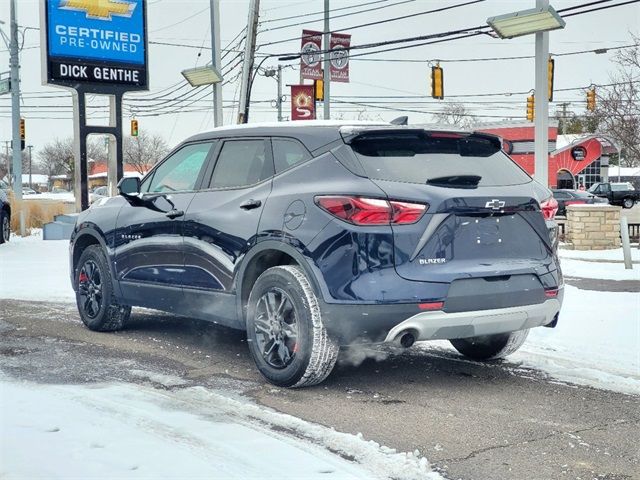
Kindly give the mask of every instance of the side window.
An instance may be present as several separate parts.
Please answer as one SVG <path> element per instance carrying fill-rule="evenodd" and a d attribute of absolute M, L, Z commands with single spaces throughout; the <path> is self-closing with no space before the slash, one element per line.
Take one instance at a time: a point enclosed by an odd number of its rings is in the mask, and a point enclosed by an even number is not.
<path fill-rule="evenodd" d="M 565 200 L 571 197 L 570 195 L 565 192 L 554 192 L 553 195 L 556 199 Z"/>
<path fill-rule="evenodd" d="M 202 169 L 208 154 L 211 149 L 212 143 L 202 143 L 186 146 L 176 152 L 168 158 L 157 168 L 149 179 L 146 179 L 141 189 L 144 192 L 162 192 L 185 191 L 193 190 L 199 175 Z"/>
<path fill-rule="evenodd" d="M 273 176 L 273 164 L 266 154 L 264 140 L 231 140 L 225 142 L 220 152 L 212 177 L 211 188 L 221 188 L 242 187 L 254 184 Z"/>
<path fill-rule="evenodd" d="M 272 141 L 275 169 L 277 174 L 293 166 L 310 158 L 308 151 L 298 142 L 294 140 L 279 139 L 275 138 Z"/>

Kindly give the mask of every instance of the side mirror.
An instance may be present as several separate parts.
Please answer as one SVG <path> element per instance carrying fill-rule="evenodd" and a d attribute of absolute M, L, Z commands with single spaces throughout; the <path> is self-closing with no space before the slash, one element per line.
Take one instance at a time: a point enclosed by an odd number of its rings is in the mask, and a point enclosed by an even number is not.
<path fill-rule="evenodd" d="M 127 196 L 136 195 L 140 193 L 141 183 L 140 179 L 137 177 L 125 177 L 120 180 L 117 186 L 118 191 L 120 195 Z"/>

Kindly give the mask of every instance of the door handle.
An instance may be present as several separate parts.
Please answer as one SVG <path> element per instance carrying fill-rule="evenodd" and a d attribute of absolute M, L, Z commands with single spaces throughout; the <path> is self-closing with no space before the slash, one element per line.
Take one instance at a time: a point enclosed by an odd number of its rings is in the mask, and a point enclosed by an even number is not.
<path fill-rule="evenodd" d="M 240 207 L 241 208 L 245 210 L 249 210 L 253 209 L 258 208 L 261 206 L 261 201 L 259 200 L 250 199 L 241 204 Z"/>
<path fill-rule="evenodd" d="M 183 216 L 185 212 L 182 210 L 178 210 L 174 209 L 166 213 L 166 216 L 171 219 L 174 219 Z"/>

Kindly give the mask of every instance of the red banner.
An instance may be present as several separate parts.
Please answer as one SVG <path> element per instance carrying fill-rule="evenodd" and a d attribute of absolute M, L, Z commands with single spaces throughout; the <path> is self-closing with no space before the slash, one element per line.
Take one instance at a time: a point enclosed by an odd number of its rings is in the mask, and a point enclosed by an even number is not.
<path fill-rule="evenodd" d="M 330 73 L 331 81 L 349 83 L 349 51 L 351 36 L 348 34 L 332 33 L 330 37 L 330 47 L 331 51 L 330 60 Z"/>
<path fill-rule="evenodd" d="M 291 85 L 291 120 L 312 120 L 316 118 L 314 92 L 314 85 Z"/>
<path fill-rule="evenodd" d="M 322 70 L 321 65 L 322 55 L 320 55 L 322 39 L 322 32 L 303 30 L 301 42 L 301 64 L 300 69 L 301 75 L 301 79 L 322 79 Z"/>

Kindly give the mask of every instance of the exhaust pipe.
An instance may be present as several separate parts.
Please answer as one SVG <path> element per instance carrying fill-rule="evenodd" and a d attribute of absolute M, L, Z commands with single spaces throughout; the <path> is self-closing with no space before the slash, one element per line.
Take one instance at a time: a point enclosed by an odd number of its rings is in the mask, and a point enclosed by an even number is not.
<path fill-rule="evenodd" d="M 409 331 L 405 331 L 405 332 L 399 334 L 396 338 L 395 342 L 401 346 L 401 347 L 406 348 L 410 348 L 415 342 L 415 337 L 413 333 Z"/>

